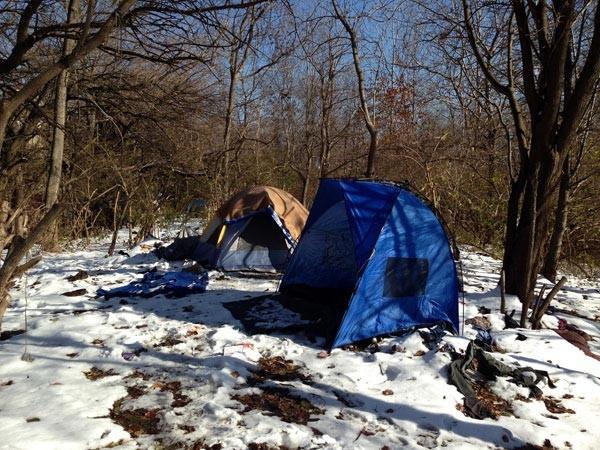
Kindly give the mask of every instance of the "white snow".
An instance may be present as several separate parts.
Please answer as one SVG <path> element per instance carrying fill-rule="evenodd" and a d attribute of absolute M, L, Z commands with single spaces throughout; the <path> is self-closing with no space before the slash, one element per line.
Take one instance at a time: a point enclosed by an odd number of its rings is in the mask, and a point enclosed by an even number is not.
<path fill-rule="evenodd" d="M 247 299 L 277 290 L 278 279 L 235 276 L 210 272 L 209 292 L 180 298 L 94 299 L 97 288 L 126 284 L 154 266 L 164 271 L 182 266 L 158 260 L 148 253 L 152 243 L 146 243 L 127 255 L 105 256 L 106 242 L 98 242 L 83 249 L 48 255 L 13 289 L 13 300 L 2 325 L 2 331 L 23 329 L 27 303 L 28 332 L 0 342 L 0 449 L 163 448 L 180 443 L 181 448 L 206 448 L 219 443 L 223 449 L 246 449 L 251 442 L 276 447 L 315 449 L 449 448 L 453 449 L 516 448 L 527 443 L 541 445 L 546 438 L 557 448 L 593 449 L 600 438 L 600 361 L 592 359 L 551 330 L 506 330 L 499 310 L 498 261 L 468 249 L 462 252 L 466 292 L 465 318 L 477 316 L 481 306 L 489 307 L 492 338 L 507 352 L 494 354 L 506 363 L 546 370 L 558 387 L 540 386 L 545 396 L 551 396 L 576 413 L 550 413 L 541 400 L 516 400 L 528 396 L 528 390 L 500 377 L 491 387 L 496 394 L 511 401 L 514 415 L 480 421 L 467 417 L 457 409 L 464 397 L 446 379 L 450 354 L 428 350 L 418 333 L 382 340 L 377 352 L 336 350 L 323 359 L 323 339 L 312 343 L 305 335 L 247 334 L 222 303 Z M 265 381 L 265 385 L 288 389 L 290 395 L 307 399 L 324 413 L 314 414 L 306 425 L 285 422 L 271 413 L 247 409 L 233 397 L 261 393 L 261 387 L 249 383 L 260 357 L 281 356 L 299 365 L 312 380 Z M 600 295 L 600 282 L 570 278 L 555 303 L 564 311 L 544 318 L 544 325 L 556 328 L 559 316 L 592 336 L 591 349 L 600 353 Z M 110 408 L 123 397 L 122 408 L 143 410 L 156 421 L 158 434 L 132 435 L 110 418 Z M 286 325 L 302 322 L 295 313 L 274 307 L 255 311 L 257 323 Z M 446 336 L 444 341 L 463 351 L 478 331 L 466 324 L 463 336 Z M 117 373 L 94 381 L 83 375 L 93 367 Z M 73 283 L 65 279 L 79 270 L 86 270 L 91 276 Z M 86 295 L 70 297 L 61 294 L 78 289 L 87 289 Z M 521 309 L 517 298 L 508 296 L 508 309 Z M 21 359 L 25 351 L 34 358 L 30 363 Z M 519 332 L 528 339 L 515 340 Z"/>

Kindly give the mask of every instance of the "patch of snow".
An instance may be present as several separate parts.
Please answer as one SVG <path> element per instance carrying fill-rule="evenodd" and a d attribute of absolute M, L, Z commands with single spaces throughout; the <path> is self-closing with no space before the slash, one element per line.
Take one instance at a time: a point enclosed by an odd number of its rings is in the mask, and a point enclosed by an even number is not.
<path fill-rule="evenodd" d="M 548 438 L 556 448 L 593 449 L 600 437 L 597 419 L 600 415 L 600 361 L 592 359 L 551 330 L 504 329 L 503 316 L 499 313 L 498 261 L 473 251 L 464 251 L 465 318 L 477 317 L 485 306 L 494 342 L 507 352 L 494 354 L 508 365 L 547 370 L 557 388 L 540 385 L 545 395 L 551 395 L 576 413 L 551 414 L 541 400 L 524 401 L 530 391 L 500 377 L 491 387 L 494 393 L 512 402 L 513 415 L 483 420 L 469 418 L 457 409 L 464 397 L 447 380 L 448 353 L 429 350 L 418 333 L 383 339 L 377 352 L 336 349 L 323 359 L 322 339 L 314 343 L 300 335 L 267 334 L 249 335 L 223 305 L 276 291 L 278 280 L 211 273 L 208 292 L 175 299 L 161 298 L 95 299 L 96 289 L 127 284 L 149 269 L 176 270 L 183 265 L 158 260 L 149 253 L 155 241 L 145 242 L 127 255 L 106 256 L 106 242 L 101 241 L 60 254 L 46 254 L 43 261 L 24 277 L 12 292 L 13 300 L 2 325 L 3 330 L 23 329 L 27 303 L 28 332 L 0 342 L 0 449 L 76 449 L 115 446 L 119 448 L 146 448 L 174 442 L 220 444 L 226 449 L 245 449 L 251 443 L 264 443 L 273 447 L 335 449 L 432 448 L 443 446 L 450 449 L 513 448 L 529 442 L 540 445 Z M 598 284 L 572 278 L 556 298 L 557 314 L 544 317 L 544 327 L 555 328 L 562 317 L 595 339 L 589 343 L 592 351 L 600 352 L 600 293 Z M 264 393 L 265 386 L 286 390 L 291 397 L 307 400 L 323 414 L 312 414 L 308 423 L 289 423 L 269 412 L 246 408 L 236 397 Z M 291 360 L 311 379 L 267 380 L 261 386 L 250 383 L 261 357 L 280 357 Z M 159 418 L 157 434 L 132 435 L 110 418 L 110 410 L 121 397 L 124 409 L 144 411 Z M 275 323 L 281 327 L 302 322 L 298 316 L 276 304 L 254 312 L 258 323 Z M 464 336 L 445 336 L 443 342 L 462 352 L 478 331 L 471 325 L 465 325 Z M 110 375 L 93 381 L 84 374 L 94 367 Z M 520 314 L 520 303 L 515 296 L 507 296 L 507 308 Z M 65 279 L 83 269 L 89 277 L 72 282 Z M 87 293 L 73 298 L 61 294 L 83 288 Z M 20 359 L 26 349 L 33 357 L 32 363 Z M 527 339 L 517 341 L 518 332 Z"/>

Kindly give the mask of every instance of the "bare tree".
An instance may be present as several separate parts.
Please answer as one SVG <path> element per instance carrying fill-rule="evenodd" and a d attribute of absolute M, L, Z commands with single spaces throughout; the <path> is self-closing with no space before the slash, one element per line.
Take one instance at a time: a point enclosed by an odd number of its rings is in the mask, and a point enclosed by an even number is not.
<path fill-rule="evenodd" d="M 67 106 L 67 92 L 69 76 L 68 68 L 61 71 L 56 80 L 55 96 L 54 103 L 54 115 L 53 136 L 48 178 L 45 197 L 46 208 L 52 207 L 57 201 L 61 177 L 65 138 L 65 130 Z M 80 21 L 81 13 L 80 0 L 67 0 L 66 6 L 67 12 L 67 17 L 66 24 L 69 26 L 76 24 Z M 73 50 L 77 42 L 69 36 L 65 36 L 62 53 L 63 57 L 69 55 Z"/>
<path fill-rule="evenodd" d="M 347 17 L 339 8 L 335 0 L 332 0 L 332 5 L 334 9 L 335 16 L 343 26 L 347 34 L 350 42 L 352 53 L 353 63 L 357 79 L 357 86 L 359 97 L 360 107 L 370 139 L 367 164 L 365 176 L 369 178 L 374 176 L 376 167 L 375 161 L 377 150 L 377 139 L 378 131 L 369 111 L 368 102 L 366 97 L 364 76 L 360 61 L 357 34 L 356 29 L 352 26 Z"/>
<path fill-rule="evenodd" d="M 504 258 L 507 292 L 519 295 L 522 301 L 530 301 L 548 245 L 551 218 L 556 211 L 556 195 L 565 163 L 591 99 L 595 84 L 600 74 L 600 10 L 596 2 L 578 3 L 570 1 L 549 2 L 542 0 L 536 3 L 514 0 L 507 6 L 497 3 L 478 4 L 475 13 L 468 0 L 462 0 L 463 23 L 471 50 L 484 74 L 496 91 L 507 98 L 512 116 L 513 132 L 518 146 L 519 170 L 511 182 L 511 192 L 508 204 Z M 485 33 L 478 32 L 479 26 L 486 22 L 493 25 L 492 30 Z M 499 49 L 499 43 L 504 43 L 504 54 Z M 502 57 L 506 63 L 500 65 Z"/>
<path fill-rule="evenodd" d="M 134 36 L 136 31 L 142 29 L 146 31 L 154 26 L 173 31 L 173 37 L 181 36 L 177 26 L 182 17 L 189 17 L 198 22 L 194 28 L 202 29 L 201 24 L 213 23 L 206 16 L 230 9 L 243 9 L 257 5 L 267 0 L 242 1 L 238 3 L 188 0 L 177 2 L 162 0 L 143 1 L 139 0 L 121 0 L 111 3 L 87 1 L 85 15 L 78 19 L 74 11 L 78 6 L 76 1 L 71 1 L 67 11 L 66 18 L 56 14 L 57 9 L 55 3 L 39 0 L 21 1 L 22 9 L 6 8 L 0 10 L 9 19 L 2 23 L 6 26 L 0 62 L 0 87 L 2 94 L 0 101 L 0 159 L 5 165 L 2 171 L 24 161 L 12 161 L 5 156 L 16 153 L 9 149 L 19 138 L 18 132 L 14 134 L 13 129 L 23 129 L 22 122 L 29 119 L 31 107 L 45 116 L 40 98 L 51 81 L 64 76 L 57 84 L 58 89 L 64 88 L 66 81 L 66 71 L 81 61 L 109 40 L 112 33 L 117 27 L 130 27 Z M 13 279 L 29 267 L 32 262 L 21 264 L 21 259 L 57 218 L 62 208 L 56 201 L 60 183 L 61 150 L 64 146 L 64 137 L 59 129 L 66 113 L 62 105 L 65 101 L 64 90 L 59 92 L 55 119 L 57 130 L 53 155 L 53 165 L 46 195 L 47 205 L 54 205 L 38 218 L 37 224 L 27 220 L 29 212 L 17 199 L 1 200 L 3 221 L 0 225 L 3 249 L 7 248 L 7 255 L 0 269 L 0 319 L 8 304 L 9 298 L 8 294 Z M 185 60 L 187 55 L 181 50 L 193 46 L 187 35 L 181 37 L 182 43 L 173 38 L 175 56 L 170 58 L 164 53 L 157 59 L 151 51 L 163 47 L 154 45 L 153 35 L 147 33 L 148 46 L 141 45 L 141 53 L 149 59 L 156 59 L 160 62 Z M 64 41 L 63 50 L 56 56 L 51 53 L 51 41 L 57 37 Z M 125 50 L 124 54 L 131 56 L 141 56 L 138 52 Z M 33 223 L 29 230 L 22 226 L 16 226 L 28 222 Z M 155 21 L 151 24 L 138 22 L 149 18 Z M 11 138 L 11 142 L 6 142 L 7 132 Z"/>

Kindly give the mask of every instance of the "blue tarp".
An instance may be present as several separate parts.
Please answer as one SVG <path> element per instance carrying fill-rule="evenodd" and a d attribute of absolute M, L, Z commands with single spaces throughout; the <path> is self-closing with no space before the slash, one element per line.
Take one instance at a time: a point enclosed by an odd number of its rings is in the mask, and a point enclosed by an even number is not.
<path fill-rule="evenodd" d="M 458 285 L 455 264 L 446 232 L 436 214 L 417 196 L 404 187 L 389 183 L 361 180 L 322 179 L 303 234 L 290 261 L 280 289 L 285 290 L 296 285 L 311 288 L 349 289 L 353 291 L 332 347 L 337 347 L 364 339 L 417 327 L 445 323 L 450 329 L 458 330 Z"/>
<path fill-rule="evenodd" d="M 107 300 L 116 297 L 132 297 L 136 296 L 149 297 L 160 295 L 179 297 L 191 294 L 205 292 L 208 285 L 208 275 L 205 273 L 199 275 L 189 272 L 168 272 L 164 273 L 152 272 L 147 272 L 140 281 L 135 281 L 127 285 L 107 290 L 101 288 L 97 292 L 97 296 L 104 296 Z"/>

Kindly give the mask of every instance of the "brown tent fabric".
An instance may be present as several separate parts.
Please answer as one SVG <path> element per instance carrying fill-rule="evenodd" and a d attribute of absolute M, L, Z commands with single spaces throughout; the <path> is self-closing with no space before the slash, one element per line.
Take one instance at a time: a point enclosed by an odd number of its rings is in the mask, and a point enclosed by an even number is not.
<path fill-rule="evenodd" d="M 238 219 L 244 217 L 250 213 L 271 207 L 282 221 L 287 229 L 296 241 L 299 237 L 308 216 L 308 210 L 293 196 L 287 192 L 277 188 L 268 186 L 255 186 L 237 193 L 218 209 L 216 214 L 222 221 Z"/>

